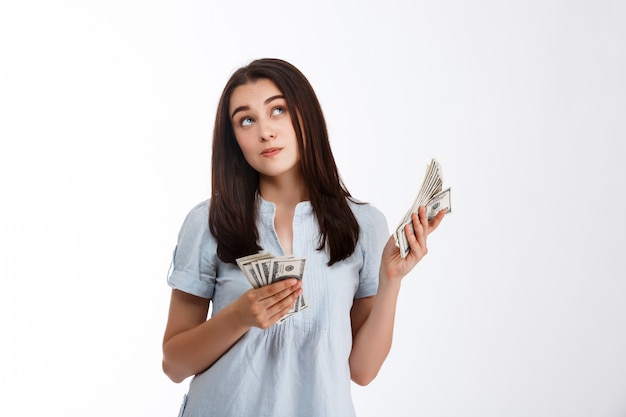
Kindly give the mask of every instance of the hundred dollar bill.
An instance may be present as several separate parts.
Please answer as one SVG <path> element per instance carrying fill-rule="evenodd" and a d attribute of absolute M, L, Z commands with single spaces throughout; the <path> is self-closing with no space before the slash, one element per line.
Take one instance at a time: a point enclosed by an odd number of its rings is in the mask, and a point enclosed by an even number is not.
<path fill-rule="evenodd" d="M 428 221 L 431 221 L 440 211 L 445 209 L 447 214 L 451 212 L 451 191 L 449 187 L 447 189 L 439 193 L 434 196 L 427 202 L 426 207 L 426 213 Z"/>
<path fill-rule="evenodd" d="M 451 193 L 450 189 L 446 189 L 432 198 L 426 205 L 426 213 L 428 221 L 431 221 L 441 210 L 445 210 L 447 214 L 451 212 L 451 199 L 450 197 Z M 398 228 L 395 234 L 395 238 L 401 254 L 403 258 L 407 256 L 410 250 L 407 238 L 404 229 L 408 224 L 412 233 L 413 231 L 412 221 L 408 220 Z"/>
<path fill-rule="evenodd" d="M 413 212 L 417 212 L 420 206 L 425 206 L 428 221 L 431 221 L 438 212 L 442 210 L 446 210 L 446 214 L 451 212 L 451 192 L 450 187 L 442 191 L 443 181 L 440 164 L 433 158 L 427 169 L 426 174 L 421 187 L 412 205 L 403 218 L 396 230 L 394 236 L 396 245 L 399 249 L 401 257 L 406 257 L 410 250 L 407 238 L 404 229 L 408 224 L 412 232 L 413 230 L 411 217 Z"/>
<path fill-rule="evenodd" d="M 295 278 L 299 280 L 303 279 L 305 268 L 306 258 L 292 258 L 275 258 L 270 260 L 270 268 L 269 282 L 272 283 L 291 278 Z M 308 305 L 302 294 L 301 294 L 290 312 L 297 312 L 308 307 Z"/>
<path fill-rule="evenodd" d="M 239 258 L 236 261 L 238 265 L 244 274 L 247 279 L 254 288 L 258 288 L 266 284 L 261 278 L 258 273 L 256 267 L 252 264 L 261 260 L 273 258 L 274 256 L 269 253 L 265 252 L 255 254 Z"/>
<path fill-rule="evenodd" d="M 253 263 L 248 263 L 243 265 L 241 269 L 248 280 L 254 288 L 259 288 L 265 285 L 263 281 L 259 275 Z"/>
<path fill-rule="evenodd" d="M 306 258 L 282 257 L 278 257 L 266 252 L 259 253 L 239 258 L 236 261 L 246 278 L 254 288 L 259 288 L 263 286 L 289 278 L 303 279 L 306 263 Z M 302 294 L 298 298 L 289 312 L 279 320 L 279 324 L 283 322 L 294 314 L 309 307 Z"/>
<path fill-rule="evenodd" d="M 270 282 L 269 280 L 270 276 L 270 267 L 272 258 L 268 258 L 270 259 L 265 259 L 254 262 L 257 266 L 260 275 L 264 283 L 264 285 L 268 285 Z"/>
<path fill-rule="evenodd" d="M 306 259 L 304 258 L 275 258 L 270 260 L 270 275 L 272 283 L 290 278 L 295 278 L 301 280 L 304 274 Z"/>

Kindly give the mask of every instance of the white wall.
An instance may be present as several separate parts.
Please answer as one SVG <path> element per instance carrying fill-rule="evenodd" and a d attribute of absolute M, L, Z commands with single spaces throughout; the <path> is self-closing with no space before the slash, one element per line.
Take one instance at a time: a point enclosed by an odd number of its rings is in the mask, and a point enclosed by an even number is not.
<path fill-rule="evenodd" d="M 353 194 L 380 207 L 393 228 L 411 203 L 431 156 L 443 165 L 445 183 L 452 186 L 454 210 L 431 239 L 429 256 L 406 278 L 400 300 L 393 351 L 377 379 L 370 386 L 353 388 L 358 416 L 501 417 L 531 416 L 612 417 L 626 416 L 626 289 L 624 265 L 626 162 L 626 4 L 619 1 L 353 1 L 336 2 L 68 1 L 6 1 L 0 4 L 0 181 L 1 185 L 0 258 L 3 284 L 0 293 L 0 415 L 129 416 L 175 416 L 187 382 L 175 386 L 160 372 L 160 346 L 170 292 L 165 280 L 178 229 L 188 209 L 208 196 L 211 129 L 218 96 L 231 71 L 255 58 L 270 56 L 290 60 L 309 77 L 324 106 L 340 171 Z"/>

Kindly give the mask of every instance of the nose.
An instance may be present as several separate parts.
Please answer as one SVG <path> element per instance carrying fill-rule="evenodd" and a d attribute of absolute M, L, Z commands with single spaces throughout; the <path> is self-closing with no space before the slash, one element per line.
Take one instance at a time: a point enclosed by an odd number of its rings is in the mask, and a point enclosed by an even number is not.
<path fill-rule="evenodd" d="M 267 141 L 272 140 L 276 138 L 276 133 L 274 128 L 272 125 L 271 121 L 267 120 L 262 122 L 257 122 L 259 126 L 260 140 L 263 141 Z"/>

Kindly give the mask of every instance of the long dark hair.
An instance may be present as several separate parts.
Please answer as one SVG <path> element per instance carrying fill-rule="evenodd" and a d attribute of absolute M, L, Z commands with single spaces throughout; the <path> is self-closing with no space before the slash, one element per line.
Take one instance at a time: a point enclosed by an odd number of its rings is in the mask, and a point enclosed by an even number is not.
<path fill-rule="evenodd" d="M 330 146 L 326 124 L 317 96 L 305 76 L 295 67 L 289 63 L 278 59 L 259 59 L 235 71 L 227 83 L 220 99 L 215 120 L 212 153 L 212 190 L 209 217 L 209 228 L 217 243 L 217 254 L 224 263 L 235 263 L 237 258 L 260 251 L 258 231 L 256 227 L 259 175 L 246 161 L 235 137 L 229 115 L 230 98 L 236 87 L 261 79 L 268 79 L 274 83 L 284 96 L 296 135 L 300 154 L 303 179 L 308 189 L 310 202 L 320 228 L 318 250 L 327 250 L 329 255 L 329 266 L 348 257 L 354 252 L 360 231 L 358 223 L 348 204 L 348 199 L 353 199 L 340 178 Z"/>

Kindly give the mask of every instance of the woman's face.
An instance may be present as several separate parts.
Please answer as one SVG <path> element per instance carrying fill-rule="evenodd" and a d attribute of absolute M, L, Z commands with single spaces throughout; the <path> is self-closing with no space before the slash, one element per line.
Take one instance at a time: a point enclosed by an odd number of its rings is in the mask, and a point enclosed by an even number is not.
<path fill-rule="evenodd" d="M 272 177 L 291 175 L 299 175 L 299 166 L 300 158 L 296 134 L 290 116 L 287 104 L 281 92 L 270 79 L 260 79 L 240 86 L 234 89 L 230 99 L 229 114 L 235 136 L 246 160 L 261 176 Z"/>

